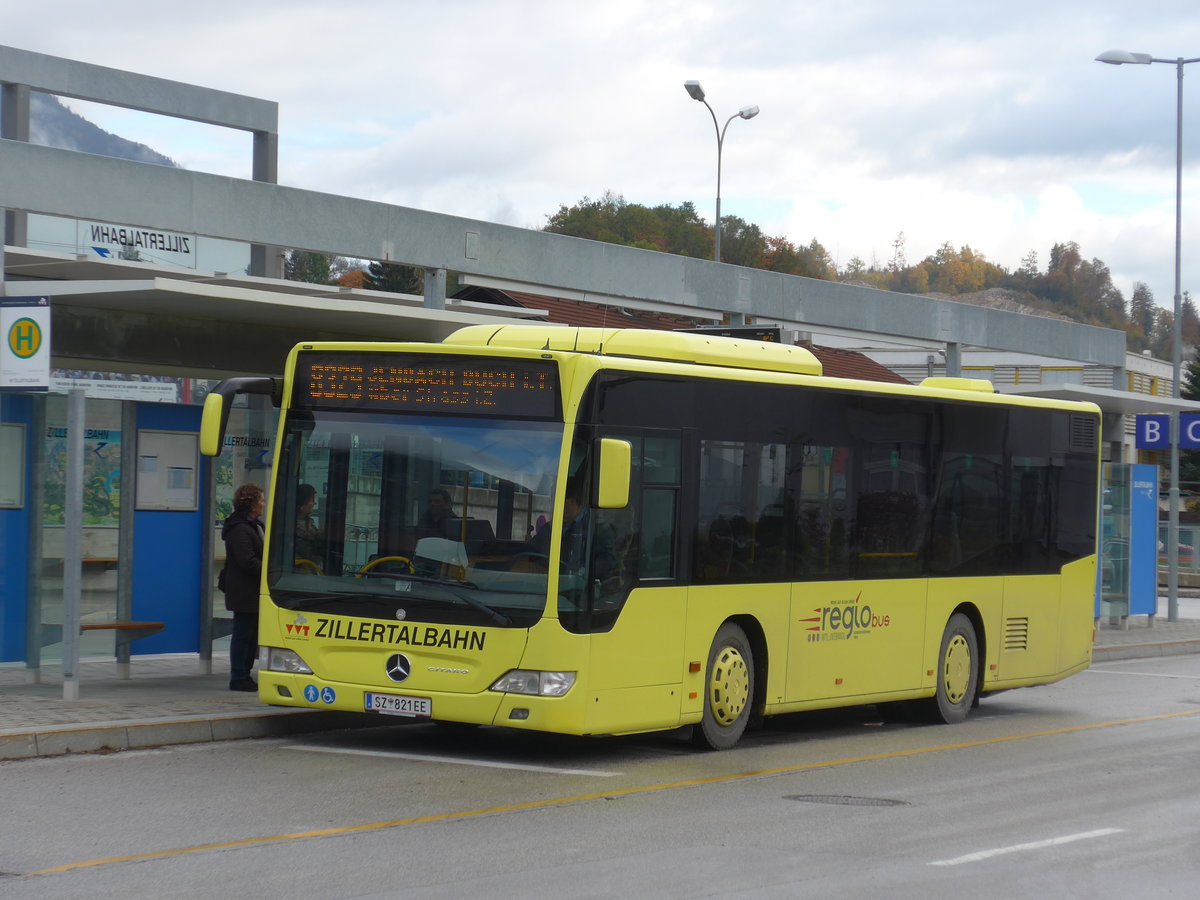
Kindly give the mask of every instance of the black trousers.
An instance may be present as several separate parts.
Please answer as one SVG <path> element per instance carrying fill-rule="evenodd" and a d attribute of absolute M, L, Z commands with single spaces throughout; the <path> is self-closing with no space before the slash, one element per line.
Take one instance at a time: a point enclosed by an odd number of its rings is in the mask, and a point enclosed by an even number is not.
<path fill-rule="evenodd" d="M 258 647 L 257 643 L 258 613 L 234 612 L 230 649 L 231 683 L 248 680 L 257 657 Z"/>

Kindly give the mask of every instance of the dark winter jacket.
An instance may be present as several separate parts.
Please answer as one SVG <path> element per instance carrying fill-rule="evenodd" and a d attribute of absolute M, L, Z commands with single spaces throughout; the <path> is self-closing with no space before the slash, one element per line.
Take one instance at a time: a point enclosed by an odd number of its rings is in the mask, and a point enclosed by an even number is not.
<path fill-rule="evenodd" d="M 261 520 L 250 517 L 246 512 L 236 511 L 223 523 L 222 536 L 226 548 L 225 607 L 232 612 L 253 613 L 258 611 L 259 587 L 262 569 L 263 541 L 263 528 Z"/>

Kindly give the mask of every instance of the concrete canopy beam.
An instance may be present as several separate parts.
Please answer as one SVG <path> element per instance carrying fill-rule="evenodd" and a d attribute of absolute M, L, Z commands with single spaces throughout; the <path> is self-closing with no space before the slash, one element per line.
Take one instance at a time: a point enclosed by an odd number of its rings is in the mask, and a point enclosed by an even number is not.
<path fill-rule="evenodd" d="M 1018 351 L 1111 366 L 1124 364 L 1125 336 L 1121 331 L 729 265 L 282 186 L 156 166 L 0 140 L 0 206 L 53 215 L 119 222 L 241 241 L 402 263 L 425 269 L 441 269 L 544 286 L 546 295 L 562 289 L 675 305 L 684 316 L 692 307 L 801 323 L 815 330 L 827 325 L 868 334 Z"/>
<path fill-rule="evenodd" d="M 0 46 L 0 83 L 21 84 L 38 91 L 248 131 L 274 133 L 278 132 L 278 103 L 227 92 L 4 46 Z"/>

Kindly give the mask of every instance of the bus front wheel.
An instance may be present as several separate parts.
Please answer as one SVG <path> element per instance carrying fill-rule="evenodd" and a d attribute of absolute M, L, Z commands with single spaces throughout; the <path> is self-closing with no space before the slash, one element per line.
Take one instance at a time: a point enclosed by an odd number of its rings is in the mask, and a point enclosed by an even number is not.
<path fill-rule="evenodd" d="M 693 729 L 693 743 L 700 747 L 716 750 L 729 749 L 737 743 L 745 729 L 750 717 L 754 692 L 754 666 L 752 652 L 744 631 L 735 624 L 726 623 L 718 630 L 711 647 L 705 672 L 703 718 Z"/>
<path fill-rule="evenodd" d="M 974 702 L 978 691 L 979 667 L 978 642 L 975 629 L 969 617 L 961 613 L 955 613 L 949 619 L 942 638 L 938 661 L 936 695 L 925 702 L 926 717 L 931 721 L 952 724 L 963 721 Z"/>

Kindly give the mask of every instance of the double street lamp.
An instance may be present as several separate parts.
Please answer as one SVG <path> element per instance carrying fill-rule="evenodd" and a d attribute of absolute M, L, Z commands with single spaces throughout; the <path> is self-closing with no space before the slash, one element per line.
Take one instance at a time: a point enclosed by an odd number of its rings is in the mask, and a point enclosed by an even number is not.
<path fill-rule="evenodd" d="M 684 83 L 685 89 L 693 99 L 703 103 L 710 113 L 712 118 L 717 138 L 717 183 L 714 260 L 719 262 L 721 258 L 721 207 L 720 198 L 721 176 L 721 160 L 723 143 L 726 130 L 734 118 L 751 119 L 759 113 L 759 107 L 755 105 L 745 106 L 727 120 L 723 127 L 719 127 L 715 113 L 705 99 L 705 94 L 699 82 L 695 80 L 689 80 Z"/>
<path fill-rule="evenodd" d="M 1175 65 L 1177 72 L 1176 137 L 1176 201 L 1173 314 L 1172 336 L 1173 348 L 1173 398 L 1180 399 L 1181 375 L 1182 306 L 1181 301 L 1181 216 L 1182 182 L 1182 130 L 1184 65 L 1200 61 L 1200 57 L 1187 59 L 1180 57 L 1175 59 L 1157 58 L 1148 53 L 1108 50 L 1095 57 L 1096 61 L 1114 65 L 1163 63 Z M 1171 415 L 1170 438 L 1170 472 L 1168 538 L 1168 621 L 1178 621 L 1178 534 L 1179 512 L 1179 413 L 1176 409 Z"/>

